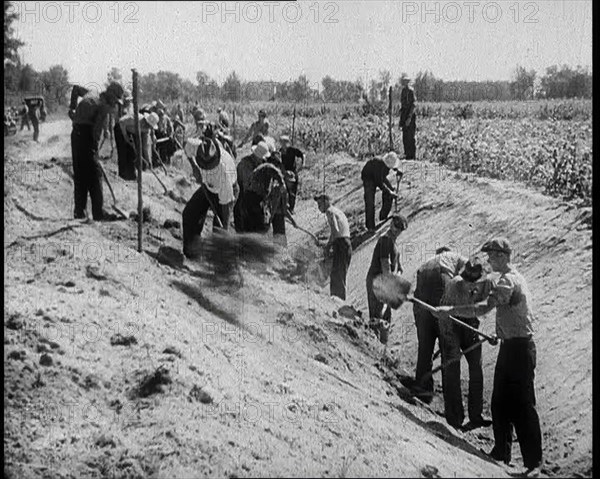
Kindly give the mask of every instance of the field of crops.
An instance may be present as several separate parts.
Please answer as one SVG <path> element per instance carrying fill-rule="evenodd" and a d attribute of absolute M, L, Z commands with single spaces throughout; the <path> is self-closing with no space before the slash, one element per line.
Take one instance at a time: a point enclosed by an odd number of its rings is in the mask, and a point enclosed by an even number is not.
<path fill-rule="evenodd" d="M 581 100 L 567 101 L 501 102 L 483 102 L 471 104 L 419 104 L 421 114 L 417 120 L 417 153 L 419 158 L 444 165 L 452 169 L 481 176 L 521 182 L 553 196 L 575 201 L 581 206 L 591 206 L 592 180 L 592 102 Z M 296 109 L 295 143 L 305 150 L 327 154 L 344 151 L 359 159 L 387 151 L 389 143 L 387 114 L 362 114 L 359 105 L 298 105 Z M 240 137 L 255 118 L 259 108 L 265 108 L 269 115 L 273 136 L 291 132 L 293 104 L 261 104 L 227 105 L 227 110 L 236 112 L 236 138 Z M 393 138 L 396 151 L 402 153 L 402 140 L 398 125 L 398 115 L 394 115 Z"/>

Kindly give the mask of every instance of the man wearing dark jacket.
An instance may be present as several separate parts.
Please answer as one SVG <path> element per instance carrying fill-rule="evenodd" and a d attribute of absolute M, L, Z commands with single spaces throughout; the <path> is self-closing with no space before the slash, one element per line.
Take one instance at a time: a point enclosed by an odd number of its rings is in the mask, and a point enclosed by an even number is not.
<path fill-rule="evenodd" d="M 402 78 L 401 81 L 402 86 L 401 95 L 400 125 L 402 132 L 405 159 L 415 159 L 416 155 L 416 146 L 415 142 L 416 122 L 415 105 L 416 97 L 413 89 L 409 87 L 410 82 L 410 78 Z"/>
<path fill-rule="evenodd" d="M 458 253 L 445 249 L 438 253 L 432 258 L 420 266 L 418 270 L 414 297 L 434 307 L 439 306 L 447 284 L 453 278 L 458 275 L 468 260 Z M 413 306 L 413 310 L 417 332 L 418 346 L 418 353 L 415 380 L 418 391 L 417 397 L 421 398 L 424 402 L 431 402 L 433 395 L 433 380 L 429 374 L 432 369 L 434 345 L 440 334 L 438 319 L 428 310 L 416 303 Z M 427 380 L 422 379 L 428 376 Z"/>
<path fill-rule="evenodd" d="M 281 148 L 280 151 L 284 171 L 286 186 L 288 190 L 288 205 L 290 211 L 293 215 L 295 206 L 299 184 L 298 172 L 304 165 L 304 152 L 290 145 L 290 139 L 286 134 L 280 137 Z"/>
<path fill-rule="evenodd" d="M 363 182 L 364 191 L 365 211 L 366 226 L 369 231 L 375 231 L 375 194 L 378 187 L 382 192 L 382 205 L 379 216 L 380 221 L 385 220 L 390 212 L 393 200 L 397 197 L 392 186 L 387 177 L 393 168 L 401 178 L 402 173 L 397 168 L 398 158 L 395 153 L 391 152 L 381 157 L 376 157 L 366 162 L 361 173 L 361 178 Z"/>
<path fill-rule="evenodd" d="M 77 99 L 75 95 L 75 110 L 70 114 L 73 124 L 73 129 L 71 135 L 71 142 L 74 176 L 74 218 L 86 218 L 86 207 L 88 192 L 91 198 L 93 220 L 109 219 L 103 208 L 102 179 L 102 172 L 98 156 L 101 137 L 107 118 L 117 103 L 121 103 L 124 90 L 118 82 L 112 82 L 105 91 L 97 95 L 86 93 L 78 105 L 76 103 Z M 71 108 L 73 105 L 73 95 L 72 97 Z"/>

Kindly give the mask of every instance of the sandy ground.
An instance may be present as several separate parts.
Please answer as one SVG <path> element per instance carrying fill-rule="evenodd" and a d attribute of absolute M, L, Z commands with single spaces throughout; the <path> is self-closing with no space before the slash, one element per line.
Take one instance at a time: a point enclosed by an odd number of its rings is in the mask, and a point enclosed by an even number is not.
<path fill-rule="evenodd" d="M 181 221 L 182 204 L 168 197 L 151 173 L 144 173 L 144 202 L 150 206 L 153 219 L 144 225 L 144 251 L 138 254 L 135 222 L 89 223 L 73 220 L 69 125 L 66 121 L 42 125 L 39 145 L 20 133 L 5 145 L 5 467 L 5 477 L 196 477 L 200 476 L 445 477 L 504 477 L 521 469 L 515 444 L 515 467 L 500 466 L 479 454 L 479 447 L 490 448 L 490 429 L 461 433 L 445 424 L 437 397 L 430 407 L 411 399 L 381 364 L 381 347 L 350 308 L 307 279 L 303 266 L 292 258 L 315 255 L 308 235 L 290 229 L 287 249 L 265 264 L 238 260 L 224 270 L 209 262 L 180 262 L 180 228 L 163 228 L 165 220 Z M 454 243 L 457 248 L 480 245 L 488 236 L 501 233 L 509 237 L 518 251 L 516 264 L 531 284 L 539 320 L 537 389 L 548 474 L 591 476 L 591 274 L 591 213 L 505 183 L 476 180 L 421 165 L 406 165 L 401 210 L 410 217 L 410 228 L 399 238 L 408 279 L 437 243 Z M 413 371 L 416 336 L 409 306 L 395 312 L 391 343 L 402 370 Z M 349 277 L 349 304 L 364 311 L 364 276 L 372 250 L 372 241 L 355 250 Z M 360 165 L 344 155 L 333 155 L 326 170 L 340 195 L 354 189 Z M 119 180 L 114 159 L 103 162 L 120 204 L 128 211 L 136 209 L 136 184 Z M 170 176 L 157 172 L 168 188 L 187 198 L 195 191 L 187 169 L 170 168 Z M 298 206 L 298 222 L 323 237 L 325 219 L 309 199 Z M 362 191 L 355 191 L 339 203 L 355 224 L 361 223 Z M 485 346 L 486 396 L 489 400 L 495 350 Z M 305 173 L 308 198 L 312 179 L 319 178 L 318 164 Z M 492 330 L 492 318 L 485 319 L 484 330 Z M 113 203 L 105 187 L 105 206 Z"/>

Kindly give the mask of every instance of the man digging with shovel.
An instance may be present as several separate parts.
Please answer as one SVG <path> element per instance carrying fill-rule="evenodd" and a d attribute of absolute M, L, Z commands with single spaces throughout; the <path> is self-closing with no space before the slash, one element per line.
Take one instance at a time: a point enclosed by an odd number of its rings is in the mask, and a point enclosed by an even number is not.
<path fill-rule="evenodd" d="M 209 207 L 213 210 L 213 232 L 219 229 L 228 230 L 230 211 L 236 199 L 238 192 L 236 168 L 233 159 L 218 140 L 205 137 L 202 138 L 189 138 L 184 147 L 184 152 L 191 164 L 195 178 L 201 185 L 187 203 L 182 213 L 183 233 L 183 252 L 186 257 L 191 259 L 197 257 L 197 253 L 193 247 L 194 239 L 201 234 Z"/>
<path fill-rule="evenodd" d="M 531 296 L 526 281 L 510 262 L 512 250 L 510 243 L 504 238 L 494 238 L 483 245 L 481 251 L 488 254 L 488 261 L 493 271 L 502 274 L 486 299 L 473 305 L 442 306 L 438 308 L 438 314 L 447 316 L 451 314 L 471 316 L 483 315 L 496 307 L 496 332 L 501 342 L 495 369 L 491 406 L 495 445 L 489 454 L 494 460 L 510 463 L 512 446 L 513 428 L 515 428 L 525 466 L 524 477 L 539 477 L 542 460 L 542 437 L 539 418 L 535 405 L 534 372 L 536 364 L 536 349 L 533 337 L 533 325 L 534 319 L 531 307 Z"/>

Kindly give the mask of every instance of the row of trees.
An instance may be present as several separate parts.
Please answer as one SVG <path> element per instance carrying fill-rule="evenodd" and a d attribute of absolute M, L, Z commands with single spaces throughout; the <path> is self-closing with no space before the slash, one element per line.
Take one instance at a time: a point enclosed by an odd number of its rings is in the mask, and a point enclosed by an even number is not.
<path fill-rule="evenodd" d="M 391 72 L 383 70 L 365 86 L 362 81 L 337 80 L 328 75 L 324 77 L 319 85 L 311 85 L 306 76 L 302 75 L 295 80 L 285 82 L 263 81 L 245 81 L 233 70 L 221 86 L 204 71 L 196 72 L 196 83 L 169 71 L 160 71 L 140 76 L 140 83 L 142 100 L 160 98 L 169 101 L 181 100 L 188 101 L 222 100 L 229 101 L 284 101 L 303 102 L 314 101 L 337 102 L 359 102 L 362 98 L 372 103 L 387 101 L 388 88 L 392 85 L 395 103 L 399 102 L 402 75 L 393 85 Z M 523 100 L 539 98 L 592 98 L 592 73 L 581 67 L 573 68 L 565 66 L 550 66 L 540 78 L 536 72 L 519 66 L 515 69 L 512 81 L 489 81 L 483 82 L 445 81 L 438 78 L 430 71 L 421 71 L 414 78 L 413 85 L 418 101 L 443 102 L 447 101 L 470 102 L 485 100 Z M 12 24 L 18 17 L 9 7 L 9 2 L 4 2 L 4 61 L 5 103 L 7 91 L 16 94 L 44 94 L 51 104 L 63 104 L 67 102 L 70 88 L 68 71 L 62 66 L 56 65 L 45 71 L 37 72 L 30 64 L 22 64 L 18 52 L 23 43 L 15 37 Z M 118 69 L 114 68 L 108 74 L 108 80 L 119 80 L 129 84 L 129 79 L 124 79 Z"/>

